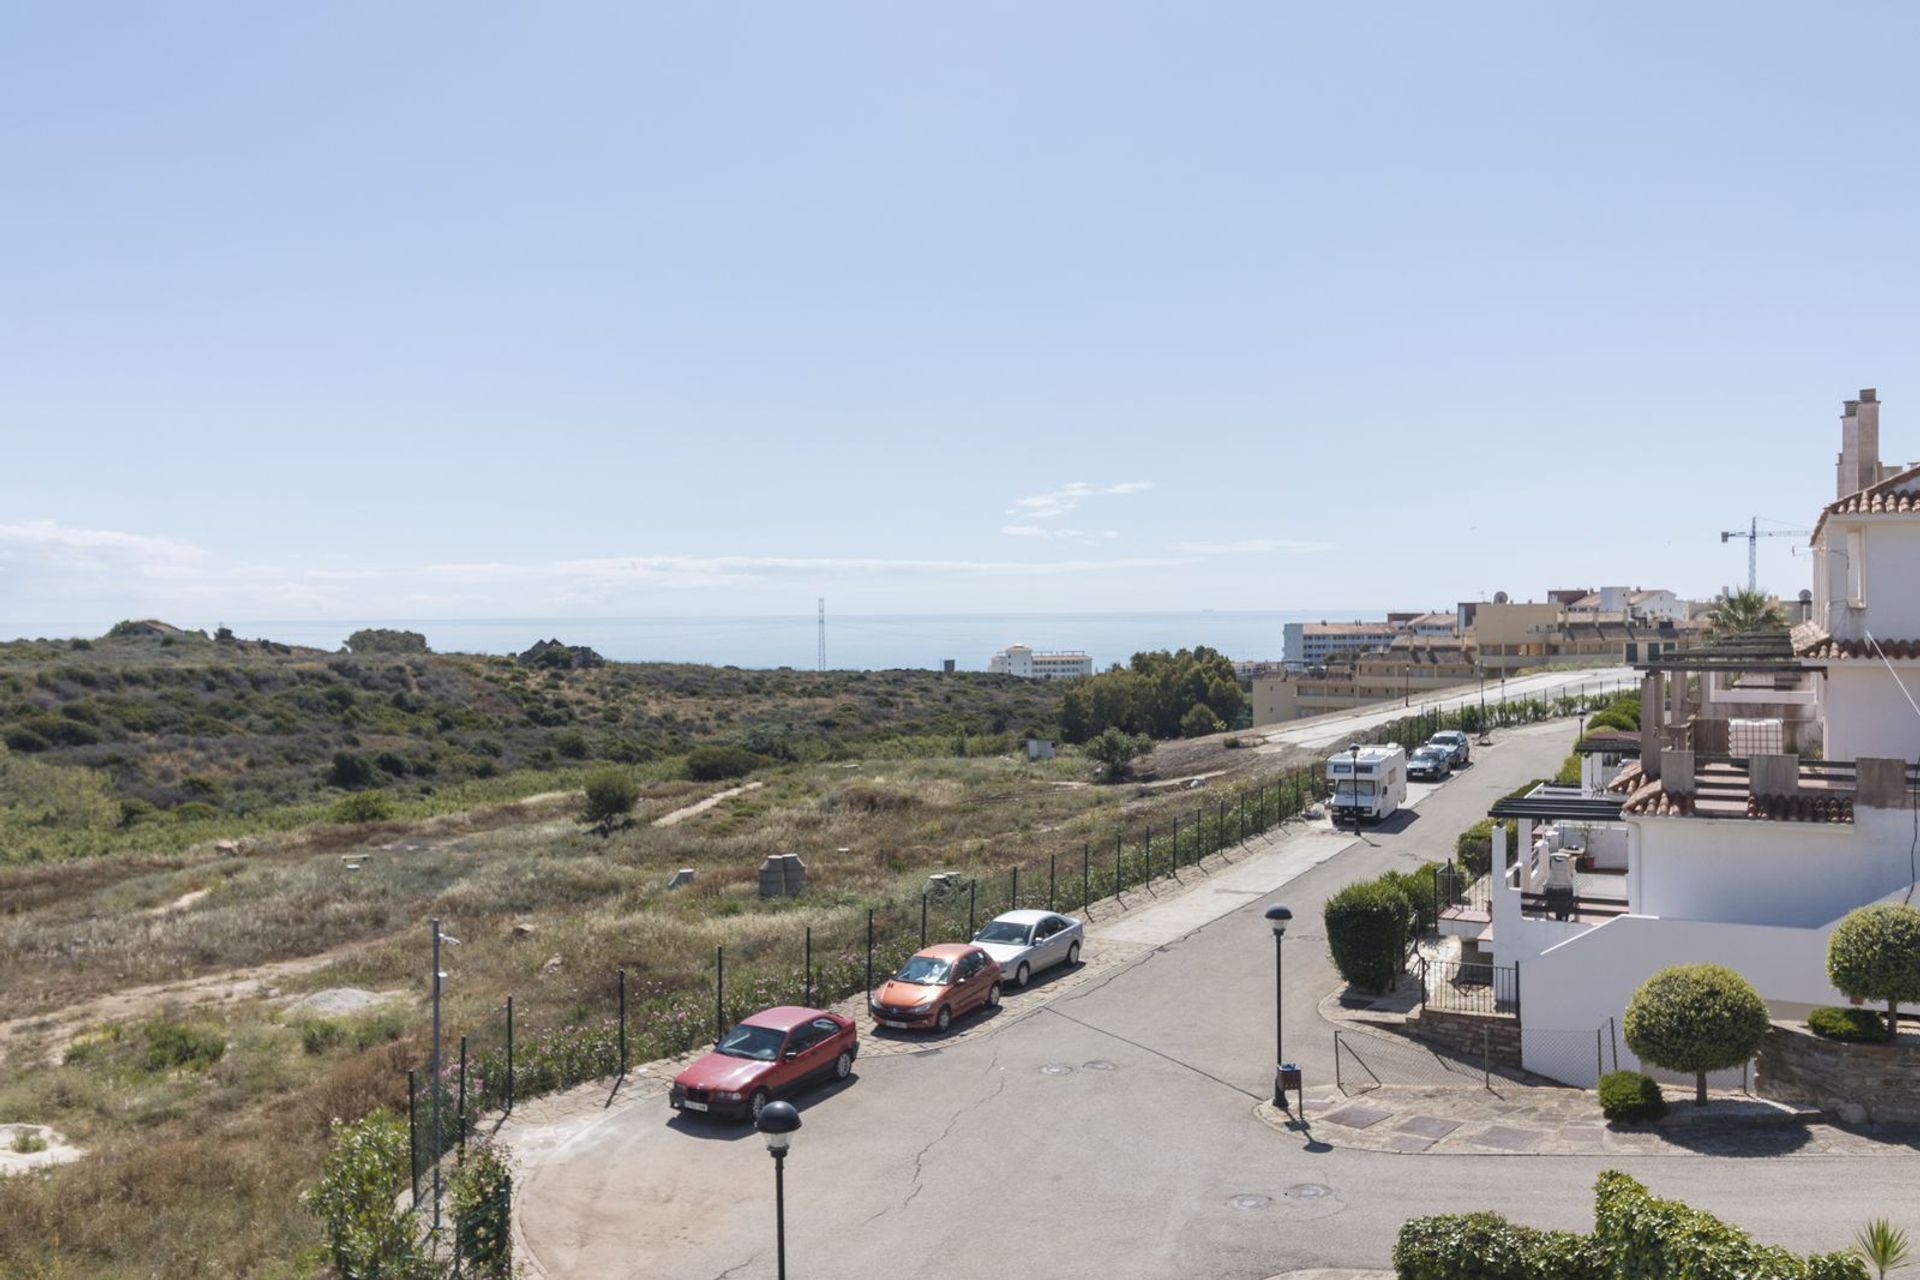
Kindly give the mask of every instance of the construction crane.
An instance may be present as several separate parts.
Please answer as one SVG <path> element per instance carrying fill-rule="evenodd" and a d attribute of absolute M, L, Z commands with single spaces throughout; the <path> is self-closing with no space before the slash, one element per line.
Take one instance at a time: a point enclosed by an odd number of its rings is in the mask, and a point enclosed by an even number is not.
<path fill-rule="evenodd" d="M 1757 591 L 1757 549 L 1758 539 L 1768 537 L 1806 537 L 1812 535 L 1809 530 L 1787 529 L 1760 531 L 1757 526 L 1758 517 L 1751 517 L 1749 530 L 1721 531 L 1720 538 L 1723 544 L 1737 538 L 1747 540 L 1749 550 L 1749 592 Z"/>

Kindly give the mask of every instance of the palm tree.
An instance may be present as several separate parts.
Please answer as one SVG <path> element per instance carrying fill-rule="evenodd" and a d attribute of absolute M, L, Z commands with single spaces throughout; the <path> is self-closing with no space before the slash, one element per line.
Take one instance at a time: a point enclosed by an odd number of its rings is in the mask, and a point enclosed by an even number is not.
<path fill-rule="evenodd" d="M 1884 1280 L 1890 1271 L 1908 1266 L 1911 1262 L 1911 1252 L 1907 1234 L 1883 1218 L 1873 1220 L 1856 1233 L 1852 1251 L 1876 1271 L 1880 1280 Z"/>
<path fill-rule="evenodd" d="M 1725 637 L 1760 631 L 1785 629 L 1788 625 L 1787 616 L 1777 600 L 1760 591 L 1727 587 L 1713 603 L 1707 616 L 1714 637 Z"/>

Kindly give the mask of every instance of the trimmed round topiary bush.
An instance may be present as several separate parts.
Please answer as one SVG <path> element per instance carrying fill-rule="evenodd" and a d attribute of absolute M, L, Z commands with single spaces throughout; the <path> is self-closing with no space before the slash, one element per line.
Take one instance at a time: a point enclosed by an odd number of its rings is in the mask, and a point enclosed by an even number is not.
<path fill-rule="evenodd" d="M 1810 1011 L 1806 1021 L 1810 1031 L 1823 1038 L 1845 1043 L 1884 1043 L 1892 1038 L 1892 1033 L 1883 1016 L 1874 1011 L 1860 1008 L 1818 1007 Z"/>
<path fill-rule="evenodd" d="M 1607 1119 L 1627 1123 L 1652 1122 L 1666 1115 L 1667 1106 L 1658 1083 L 1648 1076 L 1637 1071 L 1621 1070 L 1605 1074 L 1600 1078 L 1598 1091 L 1601 1108 Z"/>
<path fill-rule="evenodd" d="M 1706 1102 L 1706 1074 L 1742 1065 L 1756 1053 L 1769 1027 L 1769 1013 L 1765 1001 L 1743 976 L 1719 964 L 1674 965 L 1655 974 L 1636 992 L 1625 1012 L 1623 1027 L 1629 1048 L 1645 1062 L 1672 1070 L 1696 1074 L 1696 1105 Z"/>
<path fill-rule="evenodd" d="M 1908 905 L 1887 903 L 1860 908 L 1848 913 L 1829 938 L 1828 975 L 1836 989 L 1864 1000 L 1886 1001 L 1888 1037 L 1898 1034 L 1897 1009 L 1900 1002 L 1920 1001 L 1920 910 Z"/>
<path fill-rule="evenodd" d="M 1399 887 L 1377 879 L 1349 884 L 1328 899 L 1323 913 L 1331 956 L 1343 980 L 1366 992 L 1390 991 L 1400 970 L 1415 916 L 1412 905 Z"/>

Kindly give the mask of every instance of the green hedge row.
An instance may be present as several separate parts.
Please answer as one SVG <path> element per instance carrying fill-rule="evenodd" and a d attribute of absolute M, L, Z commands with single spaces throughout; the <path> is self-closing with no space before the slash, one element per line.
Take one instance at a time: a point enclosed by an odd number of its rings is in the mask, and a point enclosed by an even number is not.
<path fill-rule="evenodd" d="M 1596 1228 L 1592 1235 L 1527 1228 L 1488 1212 L 1413 1219 L 1402 1227 L 1392 1256 L 1398 1280 L 1866 1280 L 1868 1273 L 1858 1258 L 1846 1253 L 1799 1256 L 1785 1249 L 1757 1244 L 1747 1233 L 1680 1202 L 1653 1197 L 1644 1185 L 1617 1171 L 1602 1172 L 1596 1186 Z"/>

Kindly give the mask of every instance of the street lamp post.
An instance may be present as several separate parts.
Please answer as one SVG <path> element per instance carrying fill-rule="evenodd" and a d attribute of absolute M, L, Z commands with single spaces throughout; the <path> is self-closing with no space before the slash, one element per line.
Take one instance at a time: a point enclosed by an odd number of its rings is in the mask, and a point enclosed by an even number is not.
<path fill-rule="evenodd" d="M 776 1212 L 777 1280 L 786 1280 L 785 1232 L 784 1223 L 784 1161 L 791 1143 L 791 1135 L 801 1127 L 801 1118 L 791 1103 L 781 1101 L 767 1103 L 755 1120 L 755 1128 L 765 1136 L 768 1150 L 774 1160 L 776 1173 Z"/>
<path fill-rule="evenodd" d="M 1360 834 L 1362 826 L 1358 786 L 1358 759 L 1360 752 L 1360 744 L 1356 741 L 1350 744 L 1350 775 L 1349 780 L 1351 791 L 1350 799 L 1353 806 L 1355 835 Z"/>
<path fill-rule="evenodd" d="M 1283 1004 L 1283 937 L 1293 913 L 1285 905 L 1277 904 L 1268 908 L 1265 914 L 1272 930 L 1276 945 L 1276 1039 L 1273 1105 L 1285 1109 L 1285 1080 L 1288 1067 L 1284 1055 Z"/>

